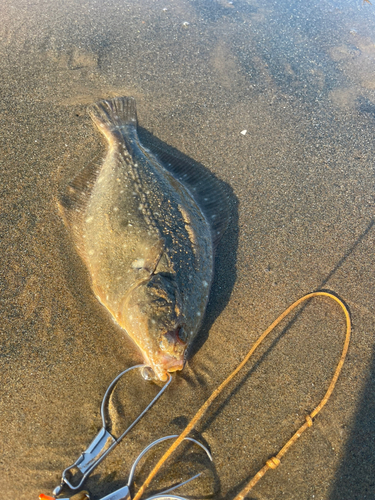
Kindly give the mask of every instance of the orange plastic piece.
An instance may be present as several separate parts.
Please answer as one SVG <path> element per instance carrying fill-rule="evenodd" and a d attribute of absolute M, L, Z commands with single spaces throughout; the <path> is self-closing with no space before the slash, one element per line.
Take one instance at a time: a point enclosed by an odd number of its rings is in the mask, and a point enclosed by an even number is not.
<path fill-rule="evenodd" d="M 39 495 L 39 500 L 56 500 L 56 498 L 54 497 L 49 496 L 42 493 L 42 494 Z"/>

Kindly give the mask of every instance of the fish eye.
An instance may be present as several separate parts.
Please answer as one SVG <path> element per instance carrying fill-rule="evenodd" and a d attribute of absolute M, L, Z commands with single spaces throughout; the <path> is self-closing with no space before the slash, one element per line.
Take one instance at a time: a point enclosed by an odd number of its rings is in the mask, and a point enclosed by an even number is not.
<path fill-rule="evenodd" d="M 188 338 L 187 333 L 184 329 L 185 328 L 181 327 L 177 330 L 176 335 L 178 338 L 182 343 L 186 343 Z"/>

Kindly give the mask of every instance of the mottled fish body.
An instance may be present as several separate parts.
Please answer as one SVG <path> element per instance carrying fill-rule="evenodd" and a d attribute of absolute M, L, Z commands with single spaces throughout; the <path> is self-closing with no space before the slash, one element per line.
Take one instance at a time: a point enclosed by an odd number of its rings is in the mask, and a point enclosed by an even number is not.
<path fill-rule="evenodd" d="M 159 379 L 165 380 L 167 371 L 182 370 L 187 346 L 192 342 L 200 326 L 206 307 L 213 277 L 214 247 L 226 226 L 227 216 L 223 192 L 219 193 L 208 177 L 199 178 L 191 165 L 166 153 L 157 158 L 144 148 L 138 139 L 135 100 L 131 98 L 116 98 L 95 104 L 89 110 L 90 116 L 108 143 L 107 155 L 100 167 L 86 166 L 68 186 L 60 198 L 60 207 L 65 221 L 71 230 L 79 253 L 88 268 L 94 293 L 120 326 L 125 330 L 142 351 L 146 363 L 150 365 Z"/>

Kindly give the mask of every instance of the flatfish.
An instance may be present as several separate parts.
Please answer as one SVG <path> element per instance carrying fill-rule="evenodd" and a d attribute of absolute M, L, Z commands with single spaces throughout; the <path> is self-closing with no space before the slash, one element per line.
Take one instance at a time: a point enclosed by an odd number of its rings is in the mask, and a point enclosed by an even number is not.
<path fill-rule="evenodd" d="M 142 352 L 145 361 L 152 369 L 157 379 L 165 380 L 168 372 L 181 370 L 184 365 L 187 349 L 198 332 L 207 304 L 214 271 L 214 250 L 228 223 L 228 211 L 225 192 L 211 174 L 199 172 L 189 163 L 163 150 L 151 152 L 141 144 L 137 132 L 136 100 L 128 96 L 97 102 L 88 109 L 91 118 L 108 143 L 107 153 L 101 166 L 86 166 L 68 185 L 59 198 L 59 207 L 65 222 L 71 231 L 77 249 L 89 272 L 93 291 L 100 302 L 104 305 L 121 328 L 125 330 Z"/>

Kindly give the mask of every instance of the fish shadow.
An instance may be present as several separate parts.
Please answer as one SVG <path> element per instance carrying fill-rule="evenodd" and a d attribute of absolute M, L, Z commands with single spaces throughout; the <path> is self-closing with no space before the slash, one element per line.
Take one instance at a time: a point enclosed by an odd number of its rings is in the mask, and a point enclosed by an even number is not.
<path fill-rule="evenodd" d="M 238 219 L 238 200 L 229 184 L 218 178 L 204 166 L 156 137 L 150 132 L 142 127 L 138 127 L 138 135 L 141 143 L 146 147 L 157 154 L 163 152 L 191 165 L 195 170 L 197 175 L 207 179 L 208 177 L 211 184 L 217 187 L 218 191 L 223 193 L 224 197 L 223 202 L 228 205 L 229 217 L 229 222 L 227 228 L 218 244 L 215 253 L 215 271 L 209 301 L 204 319 L 198 334 L 189 349 L 187 360 L 196 355 L 205 343 L 208 338 L 211 327 L 228 303 L 234 287 L 237 278 L 236 267 L 239 232 Z"/>

